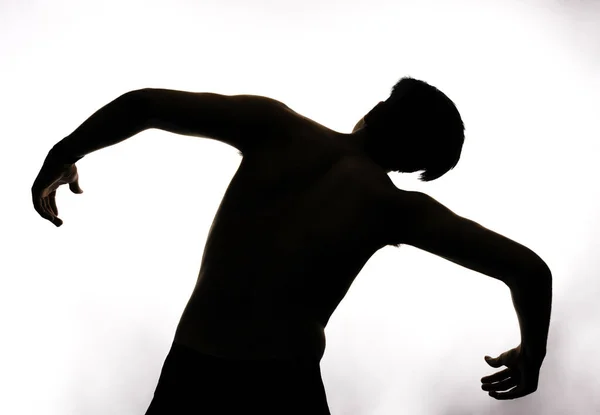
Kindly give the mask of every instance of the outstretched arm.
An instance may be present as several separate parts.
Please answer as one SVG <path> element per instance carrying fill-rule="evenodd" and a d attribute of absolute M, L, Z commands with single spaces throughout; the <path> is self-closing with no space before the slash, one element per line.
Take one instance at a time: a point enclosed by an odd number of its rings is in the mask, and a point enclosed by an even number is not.
<path fill-rule="evenodd" d="M 212 93 L 198 93 L 161 89 L 141 89 L 124 94 L 97 111 L 72 133 L 54 146 L 50 151 L 32 187 L 33 206 L 40 215 L 57 226 L 61 226 L 55 199 L 57 187 L 67 183 L 74 193 L 82 193 L 78 183 L 78 174 L 74 163 L 89 153 L 120 142 L 148 128 L 157 128 L 175 133 L 216 139 L 235 147 L 242 153 L 258 148 L 266 143 L 284 139 L 289 136 L 286 132 L 291 128 L 289 121 L 293 117 L 287 107 L 279 101 L 266 97 L 251 95 L 239 95 L 229 96 Z"/>
<path fill-rule="evenodd" d="M 212 93 L 197 93 L 182 91 L 146 88 L 125 93 L 96 112 L 71 134 L 55 145 L 51 151 L 67 163 L 73 163 L 92 152 L 120 142 L 146 129 L 157 128 L 179 134 L 211 138 L 224 142 L 235 147 L 243 153 L 282 132 L 285 127 L 286 106 L 277 100 L 257 95 L 235 95 L 231 96 Z"/>

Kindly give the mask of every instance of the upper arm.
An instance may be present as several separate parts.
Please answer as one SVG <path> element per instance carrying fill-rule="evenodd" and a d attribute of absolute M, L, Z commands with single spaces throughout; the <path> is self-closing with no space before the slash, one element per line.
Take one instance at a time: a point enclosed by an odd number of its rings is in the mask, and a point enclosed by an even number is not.
<path fill-rule="evenodd" d="M 513 279 L 534 273 L 546 272 L 547 266 L 543 260 L 530 249 L 473 221 L 458 215 L 428 195 L 418 192 L 400 192 L 390 201 L 398 217 L 390 228 L 395 232 L 397 243 L 404 243 L 429 252 L 462 266 L 500 280 L 511 286 Z"/>
<path fill-rule="evenodd" d="M 162 89 L 153 89 L 147 88 L 135 92 L 141 97 L 148 112 L 148 122 L 149 128 L 158 128 L 175 133 L 210 138 L 224 142 L 244 152 L 258 146 L 277 135 L 282 133 L 285 126 L 286 106 L 277 100 L 266 97 L 254 95 L 224 95 L 213 93 L 199 93 Z"/>

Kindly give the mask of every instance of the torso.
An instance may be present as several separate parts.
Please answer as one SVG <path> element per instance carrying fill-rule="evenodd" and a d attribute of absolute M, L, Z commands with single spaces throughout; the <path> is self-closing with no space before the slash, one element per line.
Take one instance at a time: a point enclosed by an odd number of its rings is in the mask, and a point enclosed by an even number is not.
<path fill-rule="evenodd" d="M 322 359 L 325 348 L 325 326 L 357 275 L 372 255 L 385 244 L 381 211 L 381 190 L 393 185 L 385 172 L 341 139 L 342 135 L 294 113 L 293 137 L 285 137 L 267 148 L 246 154 L 228 188 L 210 230 L 197 283 L 176 331 L 175 341 L 210 355 L 238 359 L 283 358 L 306 356 Z"/>

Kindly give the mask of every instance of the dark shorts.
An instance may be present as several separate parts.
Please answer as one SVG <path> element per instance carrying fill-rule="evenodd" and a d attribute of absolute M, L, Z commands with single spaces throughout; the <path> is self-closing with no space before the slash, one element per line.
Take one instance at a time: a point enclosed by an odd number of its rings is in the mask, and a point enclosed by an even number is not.
<path fill-rule="evenodd" d="M 192 415 L 231 414 L 330 415 L 318 360 L 312 359 L 274 360 L 232 360 L 199 353 L 195 350 L 179 344 L 173 343 L 164 363 L 153 399 L 145 415 Z"/>

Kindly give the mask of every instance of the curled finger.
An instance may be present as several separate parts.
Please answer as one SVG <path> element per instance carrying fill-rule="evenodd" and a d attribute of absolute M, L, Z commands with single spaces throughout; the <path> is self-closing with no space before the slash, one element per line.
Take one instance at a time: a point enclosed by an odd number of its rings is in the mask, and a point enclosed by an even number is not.
<path fill-rule="evenodd" d="M 517 380 L 514 378 L 510 378 L 494 383 L 486 383 L 482 385 L 482 389 L 486 391 L 504 391 L 508 389 L 512 388 L 517 385 Z"/>
<path fill-rule="evenodd" d="M 489 396 L 490 396 L 498 400 L 509 400 L 519 398 L 523 396 L 527 395 L 527 393 L 524 393 L 523 389 L 521 387 L 517 386 L 517 387 L 512 389 L 509 391 L 505 392 L 501 392 L 493 391 L 489 392 Z"/>
<path fill-rule="evenodd" d="M 56 190 L 54 190 L 48 197 L 49 201 L 49 205 L 51 209 L 53 214 L 56 216 L 58 216 L 58 210 L 56 202 Z"/>
<path fill-rule="evenodd" d="M 44 200 L 45 209 L 48 216 L 48 220 L 50 220 L 55 226 L 59 227 L 62 225 L 62 221 L 53 213 L 50 202 L 49 197 L 45 197 Z"/>
<path fill-rule="evenodd" d="M 511 376 L 513 372 L 510 368 L 507 368 L 503 370 L 491 375 L 481 378 L 481 382 L 484 383 L 491 383 L 500 381 L 505 379 Z"/>
<path fill-rule="evenodd" d="M 49 207 L 48 202 L 48 200 L 45 196 L 44 198 L 40 198 L 38 207 L 37 205 L 36 209 L 38 212 L 43 218 L 53 222 L 53 216 Z"/>

